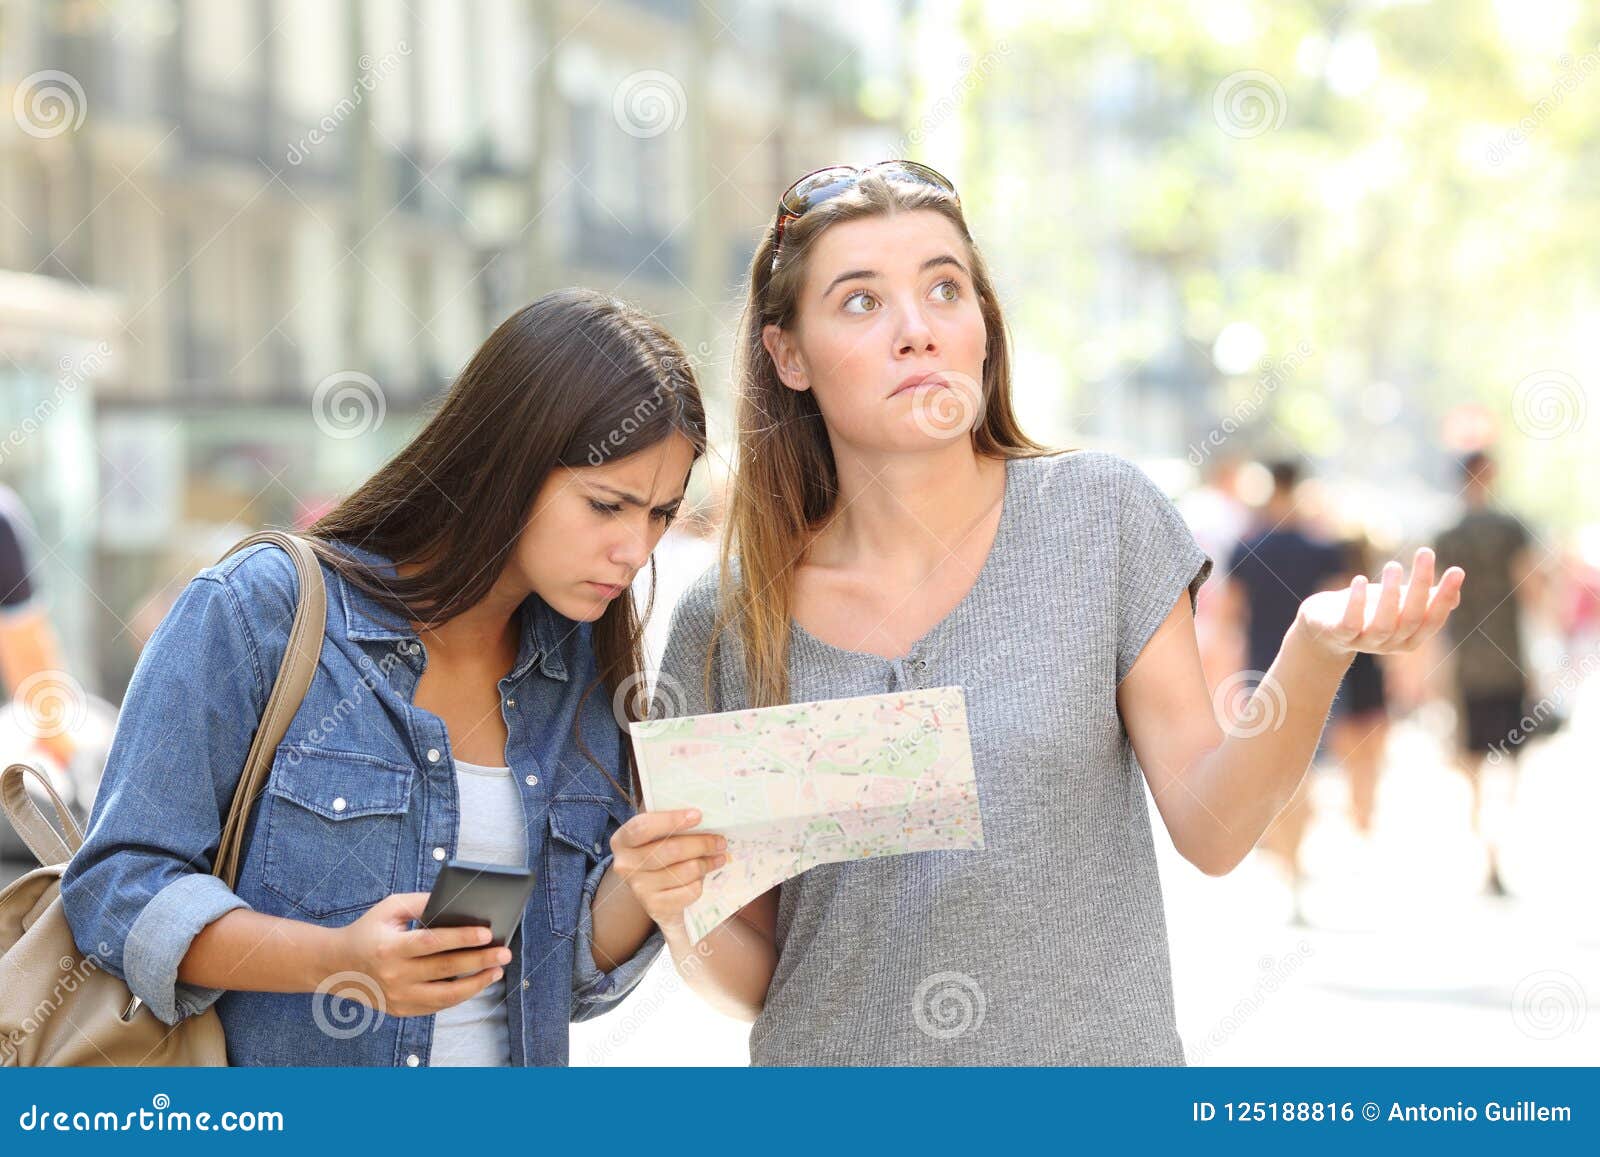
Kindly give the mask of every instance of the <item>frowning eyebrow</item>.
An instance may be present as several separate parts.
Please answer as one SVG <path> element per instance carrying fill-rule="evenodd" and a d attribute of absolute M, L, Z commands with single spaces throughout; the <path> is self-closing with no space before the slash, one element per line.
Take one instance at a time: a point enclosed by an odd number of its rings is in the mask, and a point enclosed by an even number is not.
<path fill-rule="evenodd" d="M 830 282 L 822 295 L 825 299 L 842 283 L 853 280 L 870 280 L 879 278 L 883 275 L 873 270 L 860 269 L 843 272 Z M 971 277 L 964 264 L 951 255 L 942 254 L 928 259 L 920 266 L 918 272 L 922 273 L 941 266 L 952 266 L 965 275 Z"/>
<path fill-rule="evenodd" d="M 649 506 L 647 500 L 631 493 L 605 484 L 593 483 L 591 485 L 596 489 L 605 491 L 618 500 L 629 506 L 638 507 L 644 507 Z M 674 509 L 682 503 L 684 497 L 680 495 L 675 499 L 663 504 L 655 509 L 663 511 Z"/>

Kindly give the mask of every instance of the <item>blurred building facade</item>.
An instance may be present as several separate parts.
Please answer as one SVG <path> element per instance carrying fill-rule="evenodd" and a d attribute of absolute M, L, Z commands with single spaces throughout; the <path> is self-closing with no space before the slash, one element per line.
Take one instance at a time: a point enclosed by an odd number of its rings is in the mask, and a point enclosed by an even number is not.
<path fill-rule="evenodd" d="M 302 523 L 388 457 L 490 328 L 534 295 L 575 283 L 611 291 L 659 315 L 693 352 L 709 388 L 719 391 L 741 280 L 759 228 L 791 175 L 834 157 L 874 124 L 859 108 L 857 46 L 802 3 L 698 0 L 337 0 L 154 0 L 148 3 L 8 3 L 0 45 L 0 87 L 20 131 L 0 132 L 0 266 L 115 303 L 114 357 L 74 394 L 81 449 L 76 461 L 13 454 L 0 473 L 25 496 L 45 494 L 71 473 L 74 510 L 54 512 L 40 536 L 77 526 L 83 547 L 45 560 L 83 681 L 115 699 L 138 647 L 187 574 L 256 525 Z M 7 419 L 60 389 L 61 368 L 44 360 L 7 375 Z"/>

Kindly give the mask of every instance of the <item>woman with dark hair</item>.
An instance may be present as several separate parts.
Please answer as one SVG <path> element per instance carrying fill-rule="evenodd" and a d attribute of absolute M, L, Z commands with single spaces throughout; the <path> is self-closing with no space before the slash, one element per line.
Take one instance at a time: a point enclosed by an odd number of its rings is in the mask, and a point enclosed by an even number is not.
<path fill-rule="evenodd" d="M 632 813 L 633 775 L 620 725 L 635 716 L 641 667 L 638 617 L 626 592 L 674 515 L 706 438 L 702 401 L 681 349 L 661 327 L 615 300 L 581 290 L 547 295 L 510 317 L 478 349 L 419 435 L 309 532 L 328 588 L 326 631 L 317 671 L 251 815 L 236 888 L 209 874 L 228 806 L 285 651 L 298 591 L 292 560 L 271 544 L 250 545 L 194 578 L 155 633 L 135 670 L 85 842 L 66 872 L 61 895 L 75 935 L 166 1024 L 216 1005 L 234 1064 L 565 1064 L 569 1022 L 610 1008 L 633 986 L 660 946 L 634 893 L 652 895 L 648 874 L 623 887 L 606 845 Z M 516 936 L 497 947 L 483 928 L 410 929 L 443 862 L 456 859 L 531 868 L 536 886 Z M 717 838 L 669 836 L 690 818 L 667 814 L 629 830 L 657 864 L 684 878 L 716 865 Z"/>
<path fill-rule="evenodd" d="M 688 984 L 725 1009 L 752 1019 L 751 1060 L 761 1064 L 1183 1063 L 1145 784 L 1178 851 L 1203 871 L 1220 876 L 1242 860 L 1304 773 L 1341 676 L 1355 651 L 1409 650 L 1438 629 L 1456 602 L 1462 573 L 1452 568 L 1432 591 L 1432 556 L 1420 551 L 1408 589 L 1395 562 L 1369 596 L 1366 580 L 1306 599 L 1242 726 L 1222 734 L 1201 672 L 1191 600 L 1212 567 L 1166 497 L 1136 465 L 1106 452 L 1049 453 L 1022 434 L 1013 411 L 1006 334 L 997 295 L 946 177 L 913 162 L 888 162 L 863 171 L 841 166 L 807 175 L 790 188 L 755 252 L 740 343 L 737 459 L 723 559 L 678 604 L 661 676 L 676 707 L 699 712 L 964 684 L 985 843 L 983 850 L 926 852 L 824 864 L 788 880 L 692 946 L 681 917 L 687 893 L 643 896 Z"/>

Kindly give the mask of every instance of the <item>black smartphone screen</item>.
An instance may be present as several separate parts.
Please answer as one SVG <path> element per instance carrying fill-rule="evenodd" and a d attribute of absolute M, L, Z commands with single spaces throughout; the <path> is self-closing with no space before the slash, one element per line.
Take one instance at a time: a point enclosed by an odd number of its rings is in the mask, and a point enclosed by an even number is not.
<path fill-rule="evenodd" d="M 452 860 L 444 865 L 432 889 L 428 903 L 419 922 L 424 928 L 474 926 L 489 926 L 492 936 L 491 945 L 502 946 L 509 943 L 518 926 L 535 883 L 534 873 L 527 868 Z"/>

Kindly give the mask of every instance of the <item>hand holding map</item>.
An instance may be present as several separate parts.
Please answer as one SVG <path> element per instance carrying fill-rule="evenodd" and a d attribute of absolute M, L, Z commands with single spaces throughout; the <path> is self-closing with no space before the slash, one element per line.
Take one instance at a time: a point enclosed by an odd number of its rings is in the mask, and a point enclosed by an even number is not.
<path fill-rule="evenodd" d="M 696 808 L 703 814 L 697 829 L 725 836 L 730 862 L 705 877 L 703 895 L 684 912 L 687 931 L 695 944 L 739 909 L 774 886 L 818 864 L 921 851 L 984 847 L 963 689 L 953 686 L 633 723 L 630 729 L 647 811 Z"/>

